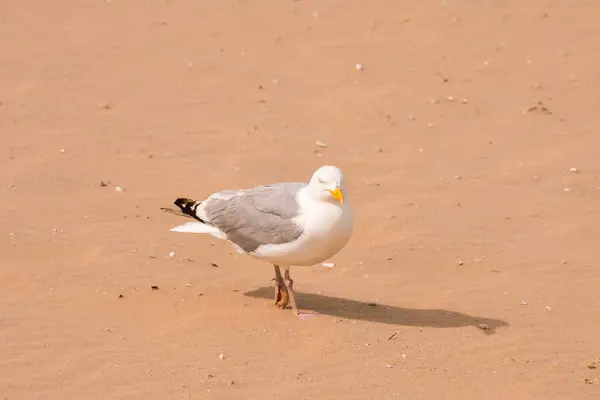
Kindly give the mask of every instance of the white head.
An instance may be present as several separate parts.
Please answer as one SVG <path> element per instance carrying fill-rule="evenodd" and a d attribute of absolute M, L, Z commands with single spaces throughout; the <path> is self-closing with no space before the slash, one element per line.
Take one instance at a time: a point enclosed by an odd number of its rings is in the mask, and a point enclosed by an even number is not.
<path fill-rule="evenodd" d="M 334 166 L 321 166 L 313 175 L 309 184 L 309 191 L 314 200 L 334 202 L 343 206 L 345 193 L 344 192 L 344 176 L 341 170 Z"/>

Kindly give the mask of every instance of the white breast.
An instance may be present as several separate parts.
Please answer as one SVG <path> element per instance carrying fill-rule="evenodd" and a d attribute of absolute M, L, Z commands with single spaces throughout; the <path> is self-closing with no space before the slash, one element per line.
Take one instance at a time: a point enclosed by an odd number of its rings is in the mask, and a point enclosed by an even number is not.
<path fill-rule="evenodd" d="M 310 266 L 324 261 L 336 254 L 347 244 L 352 234 L 354 222 L 349 202 L 345 202 L 344 208 L 332 203 L 317 202 L 309 198 L 299 196 L 303 213 L 294 219 L 303 229 L 303 235 L 293 242 L 286 244 L 260 246 L 253 256 L 278 264 L 285 265 Z"/>

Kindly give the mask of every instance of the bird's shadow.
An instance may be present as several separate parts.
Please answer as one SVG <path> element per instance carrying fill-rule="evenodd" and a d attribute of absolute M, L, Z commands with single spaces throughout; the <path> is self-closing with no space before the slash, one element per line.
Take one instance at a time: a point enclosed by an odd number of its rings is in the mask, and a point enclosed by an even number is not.
<path fill-rule="evenodd" d="M 453 328 L 471 326 L 479 328 L 486 334 L 495 334 L 497 328 L 509 326 L 506 321 L 490 318 L 469 315 L 454 311 L 442 309 L 415 309 L 372 303 L 308 293 L 295 292 L 300 309 L 312 310 L 318 313 L 346 319 L 359 320 L 405 326 L 429 327 L 434 328 Z M 243 294 L 251 298 L 273 299 L 273 287 L 262 287 Z"/>

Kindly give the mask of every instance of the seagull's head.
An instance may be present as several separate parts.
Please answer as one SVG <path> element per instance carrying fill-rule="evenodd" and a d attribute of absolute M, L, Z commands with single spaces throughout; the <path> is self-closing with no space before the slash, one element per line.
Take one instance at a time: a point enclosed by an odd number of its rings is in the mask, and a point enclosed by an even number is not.
<path fill-rule="evenodd" d="M 317 200 L 334 202 L 343 206 L 344 204 L 344 176 L 342 171 L 338 168 L 334 166 L 321 166 L 313 175 L 309 184 L 311 195 Z"/>

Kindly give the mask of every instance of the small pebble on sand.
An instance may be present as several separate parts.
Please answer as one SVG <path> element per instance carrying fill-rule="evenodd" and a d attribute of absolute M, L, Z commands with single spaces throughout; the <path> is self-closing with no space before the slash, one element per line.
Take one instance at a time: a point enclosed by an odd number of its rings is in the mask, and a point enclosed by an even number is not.
<path fill-rule="evenodd" d="M 175 257 L 176 253 L 172 251 L 169 253 L 169 257 L 171 258 Z"/>

